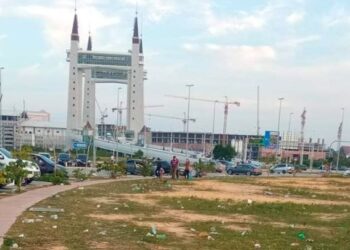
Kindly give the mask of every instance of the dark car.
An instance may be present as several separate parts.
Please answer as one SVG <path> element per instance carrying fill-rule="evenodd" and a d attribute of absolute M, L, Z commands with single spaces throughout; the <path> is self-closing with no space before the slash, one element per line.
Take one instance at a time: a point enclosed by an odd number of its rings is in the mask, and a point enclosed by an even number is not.
<path fill-rule="evenodd" d="M 141 160 L 130 159 L 129 161 L 128 159 L 126 163 L 127 167 L 127 173 L 129 173 L 133 175 L 137 175 L 141 173 L 141 169 L 139 168 L 143 165 L 143 161 Z"/>
<path fill-rule="evenodd" d="M 158 163 L 160 163 L 162 168 L 163 168 L 165 173 L 168 174 L 170 174 L 171 170 L 171 166 L 169 161 L 157 160 L 153 162 L 153 172 L 151 173 L 155 174 L 155 171 L 157 167 Z"/>
<path fill-rule="evenodd" d="M 68 165 L 69 167 L 72 163 L 71 158 L 69 154 L 67 153 L 61 153 L 58 155 L 57 164 L 64 166 Z"/>
<path fill-rule="evenodd" d="M 32 161 L 33 161 L 38 164 L 39 168 L 40 168 L 41 174 L 54 173 L 56 169 L 56 171 L 62 171 L 66 173 L 68 173 L 67 172 L 64 166 L 57 164 L 50 159 L 42 155 L 38 154 L 33 154 L 32 157 Z"/>
<path fill-rule="evenodd" d="M 262 174 L 262 170 L 259 168 L 253 165 L 247 164 L 240 164 L 242 165 L 238 165 L 235 167 L 230 167 L 227 169 L 227 173 L 230 175 L 235 175 L 233 174 L 239 175 L 241 174 L 250 176 L 251 175 L 260 175 Z"/>
<path fill-rule="evenodd" d="M 83 167 L 89 167 L 90 165 L 90 161 L 88 161 L 88 156 L 85 154 L 78 154 L 76 158 L 76 163 L 75 161 L 76 166 Z"/>

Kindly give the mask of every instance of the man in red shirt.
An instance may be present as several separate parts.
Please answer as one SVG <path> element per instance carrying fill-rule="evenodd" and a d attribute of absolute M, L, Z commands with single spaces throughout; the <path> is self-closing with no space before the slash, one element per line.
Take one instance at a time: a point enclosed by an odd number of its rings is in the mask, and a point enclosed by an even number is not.
<path fill-rule="evenodd" d="M 173 156 L 173 158 L 170 162 L 171 167 L 171 171 L 172 179 L 175 179 L 176 176 L 178 179 L 178 170 L 179 160 L 175 157 L 177 156 Z"/>

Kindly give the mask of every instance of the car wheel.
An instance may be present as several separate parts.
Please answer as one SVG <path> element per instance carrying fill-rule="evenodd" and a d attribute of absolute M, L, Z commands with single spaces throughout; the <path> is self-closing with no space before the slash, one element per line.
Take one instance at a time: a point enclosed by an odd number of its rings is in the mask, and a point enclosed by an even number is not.
<path fill-rule="evenodd" d="M 284 170 L 281 172 L 284 174 L 286 174 L 286 171 Z"/>
<path fill-rule="evenodd" d="M 232 170 L 228 170 L 227 173 L 229 175 L 233 175 L 233 171 Z"/>
<path fill-rule="evenodd" d="M 247 172 L 246 175 L 249 176 L 251 175 L 251 172 Z"/>

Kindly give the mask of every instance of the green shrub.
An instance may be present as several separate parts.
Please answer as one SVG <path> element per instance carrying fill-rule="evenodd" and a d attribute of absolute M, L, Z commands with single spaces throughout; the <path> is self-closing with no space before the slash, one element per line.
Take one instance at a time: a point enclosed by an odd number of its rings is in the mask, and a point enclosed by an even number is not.
<path fill-rule="evenodd" d="M 7 184 L 7 179 L 4 171 L 2 170 L 0 170 L 0 187 L 6 184 Z"/>
<path fill-rule="evenodd" d="M 15 184 L 17 187 L 17 192 L 19 192 L 21 191 L 21 187 L 25 177 L 27 176 L 28 172 L 25 168 L 27 164 L 27 163 L 21 160 L 17 160 L 14 162 L 10 162 L 7 167 L 6 165 L 5 171 L 6 177 L 11 180 L 13 180 Z"/>
<path fill-rule="evenodd" d="M 198 175 L 199 177 L 201 173 L 211 172 L 215 172 L 215 164 L 212 162 L 204 163 L 200 158 L 199 161 L 194 163 L 193 166 L 196 171 Z"/>
<path fill-rule="evenodd" d="M 50 174 L 46 174 L 42 175 L 37 179 L 40 181 L 50 182 L 55 185 L 64 184 L 69 184 L 68 179 L 68 177 L 64 171 L 56 171 L 56 173 Z"/>
<path fill-rule="evenodd" d="M 147 176 L 151 176 L 152 174 L 153 167 L 152 162 L 151 160 L 145 159 L 144 159 L 142 163 L 141 165 L 140 163 L 140 171 L 141 175 L 145 177 Z"/>
<path fill-rule="evenodd" d="M 104 170 L 110 172 L 110 176 L 111 178 L 115 178 L 118 176 L 125 175 L 126 173 L 126 165 L 124 161 L 120 161 L 117 163 L 115 163 L 111 161 L 107 161 L 97 165 L 97 171 L 99 172 Z"/>
<path fill-rule="evenodd" d="M 86 174 L 82 169 L 78 168 L 74 170 L 73 173 L 73 177 L 80 181 L 83 181 L 89 178 L 90 176 L 91 178 L 92 172 L 91 170 L 89 174 Z"/>

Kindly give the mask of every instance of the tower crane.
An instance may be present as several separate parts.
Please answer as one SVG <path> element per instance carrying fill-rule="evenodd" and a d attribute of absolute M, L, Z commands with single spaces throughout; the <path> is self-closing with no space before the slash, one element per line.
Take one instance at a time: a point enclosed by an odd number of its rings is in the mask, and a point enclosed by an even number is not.
<path fill-rule="evenodd" d="M 101 115 L 100 119 L 101 123 L 102 131 L 102 136 L 106 136 L 106 132 L 105 129 L 106 131 L 105 124 L 105 118 L 109 117 L 108 116 L 107 112 L 108 112 L 107 108 L 105 108 L 102 112 L 102 110 L 96 98 L 95 101 L 97 105 L 99 111 Z"/>
<path fill-rule="evenodd" d="M 226 137 L 227 129 L 228 111 L 229 105 L 235 105 L 239 107 L 240 106 L 240 102 L 236 101 L 229 101 L 227 96 L 225 96 L 225 101 L 214 100 L 210 99 L 202 98 L 197 98 L 191 97 L 190 99 L 195 101 L 199 101 L 206 102 L 214 103 L 214 118 L 215 116 L 215 105 L 218 103 L 224 104 L 224 122 L 223 127 L 224 143 L 226 143 L 227 139 Z M 165 95 L 168 97 L 181 99 L 188 100 L 188 97 L 171 95 Z M 214 134 L 214 131 L 213 132 Z"/>
<path fill-rule="evenodd" d="M 184 118 L 177 117 L 164 115 L 150 114 L 144 114 L 147 116 L 151 117 L 155 117 L 169 119 L 173 119 L 182 121 L 184 128 L 184 133 L 186 130 L 186 126 L 187 122 L 186 113 L 184 113 Z M 192 118 L 190 118 L 189 121 L 194 122 L 196 122 L 196 119 Z"/>

